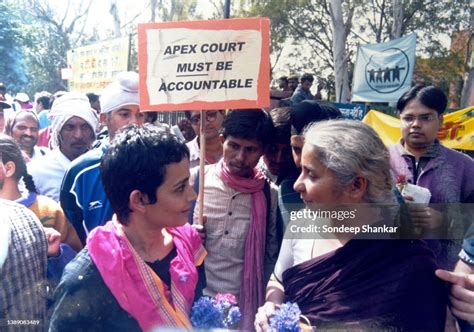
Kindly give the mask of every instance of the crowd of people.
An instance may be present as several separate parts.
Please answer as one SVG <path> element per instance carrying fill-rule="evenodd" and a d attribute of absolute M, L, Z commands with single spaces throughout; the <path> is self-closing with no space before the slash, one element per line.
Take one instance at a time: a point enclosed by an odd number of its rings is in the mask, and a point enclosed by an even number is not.
<path fill-rule="evenodd" d="M 157 328 L 192 329 L 190 314 L 196 299 L 228 293 L 236 298 L 242 316 L 239 330 L 270 331 L 270 321 L 284 302 L 297 303 L 303 321 L 317 329 L 437 331 L 453 328 L 469 331 L 474 325 L 474 228 L 471 224 L 474 199 L 474 161 L 468 156 L 443 146 L 436 138 L 448 102 L 445 93 L 433 86 L 414 86 L 401 97 L 397 105 L 400 114 L 401 140 L 387 148 L 373 129 L 360 121 L 346 120 L 333 104 L 321 100 L 321 85 L 315 97 L 309 90 L 315 78 L 309 74 L 279 78 L 280 89 L 271 90 L 272 107 L 268 109 L 185 111 L 187 130 L 177 136 L 167 125 L 156 123 L 157 115 L 140 109 L 138 73 L 122 72 L 99 95 L 60 91 L 52 95 L 42 91 L 31 104 L 26 94 L 17 94 L 12 101 L 5 97 L 6 88 L 0 84 L 0 180 L 0 323 L 8 328 L 57 331 L 150 330 Z M 419 205 L 417 191 L 429 191 L 429 200 Z M 205 142 L 204 161 L 201 152 L 201 134 Z M 403 189 L 408 186 L 419 190 L 408 194 Z M 353 230 L 369 229 L 368 235 Z M 311 211 L 311 217 L 297 217 Z M 206 164 L 201 175 L 200 163 Z"/>

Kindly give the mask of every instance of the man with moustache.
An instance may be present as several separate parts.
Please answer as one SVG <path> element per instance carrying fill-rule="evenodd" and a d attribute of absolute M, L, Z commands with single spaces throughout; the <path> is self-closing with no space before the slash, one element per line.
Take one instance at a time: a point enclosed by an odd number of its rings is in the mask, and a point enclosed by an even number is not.
<path fill-rule="evenodd" d="M 28 162 L 35 160 L 45 155 L 48 151 L 48 149 L 37 146 L 39 126 L 39 122 L 38 118 L 34 112 L 29 110 L 21 110 L 11 114 L 7 120 L 5 126 L 5 134 L 10 136 L 20 145 L 21 149 L 25 156 L 25 161 Z"/>
<path fill-rule="evenodd" d="M 52 119 L 52 141 L 53 151 L 28 165 L 28 171 L 33 177 L 38 193 L 52 198 L 54 201 L 59 201 L 61 184 L 65 173 L 72 161 L 89 150 L 96 137 L 96 132 L 98 124 L 97 118 L 91 108 L 87 97 L 83 94 L 72 92 L 68 92 L 56 100 L 51 110 L 50 115 Z"/>
<path fill-rule="evenodd" d="M 204 112 L 205 116 L 205 125 L 206 153 L 205 164 L 213 164 L 219 161 L 222 156 L 222 144 L 220 140 L 219 135 L 225 115 L 225 110 L 209 110 Z M 199 165 L 200 161 L 200 130 L 201 118 L 200 111 L 185 111 L 185 115 L 190 122 L 197 136 L 191 141 L 187 143 L 187 145 L 190 151 L 190 168 L 192 168 Z"/>
<path fill-rule="evenodd" d="M 255 314 L 259 303 L 263 301 L 265 284 L 271 274 L 278 252 L 278 244 L 276 238 L 276 215 L 277 203 L 276 188 L 270 186 L 261 170 L 256 167 L 263 152 L 273 135 L 272 120 L 262 109 L 230 111 L 223 123 L 220 139 L 223 145 L 223 158 L 218 163 L 206 166 L 204 174 L 204 208 L 203 213 L 206 217 L 203 233 L 205 234 L 205 246 L 208 252 L 205 265 L 207 285 L 204 294 L 214 296 L 218 293 L 231 293 L 238 299 L 243 319 L 241 329 L 250 329 L 253 323 L 252 318 Z M 194 211 L 194 222 L 197 223 L 199 212 L 199 203 Z"/>

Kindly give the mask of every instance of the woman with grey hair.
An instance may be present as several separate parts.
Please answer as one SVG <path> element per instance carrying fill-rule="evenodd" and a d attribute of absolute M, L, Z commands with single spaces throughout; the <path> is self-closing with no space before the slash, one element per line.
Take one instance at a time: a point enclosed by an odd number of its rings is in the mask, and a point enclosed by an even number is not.
<path fill-rule="evenodd" d="M 306 321 L 317 328 L 419 330 L 424 331 L 440 331 L 444 329 L 446 306 L 446 296 L 443 283 L 436 279 L 434 272 L 437 266 L 434 256 L 422 241 L 395 240 L 397 229 L 379 203 L 394 203 L 388 151 L 374 130 L 361 122 L 346 120 L 331 120 L 312 124 L 305 132 L 301 161 L 302 171 L 294 186 L 301 196 L 306 206 L 305 210 L 293 211 L 293 223 L 288 226 L 275 269 L 267 287 L 266 302 L 256 314 L 255 327 L 258 332 L 269 329 L 269 319 L 282 302 L 287 301 L 297 303 Z"/>

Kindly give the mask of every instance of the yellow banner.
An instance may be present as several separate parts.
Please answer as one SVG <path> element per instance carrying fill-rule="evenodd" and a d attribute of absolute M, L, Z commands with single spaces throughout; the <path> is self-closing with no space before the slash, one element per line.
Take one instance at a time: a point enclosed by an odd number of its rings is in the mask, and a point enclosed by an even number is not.
<path fill-rule="evenodd" d="M 99 42 L 67 51 L 68 65 L 71 71 L 69 81 L 69 90 L 86 93 L 90 92 L 101 93 L 104 88 L 110 84 L 119 72 L 128 70 L 130 46 L 130 40 L 128 36 Z"/>
<path fill-rule="evenodd" d="M 474 106 L 444 115 L 443 125 L 437 135 L 443 145 L 450 148 L 462 150 L 469 150 L 474 151 Z M 362 121 L 372 127 L 376 131 L 387 146 L 391 145 L 399 141 L 401 137 L 400 124 L 399 119 L 375 110 L 370 110 L 366 115 Z"/>

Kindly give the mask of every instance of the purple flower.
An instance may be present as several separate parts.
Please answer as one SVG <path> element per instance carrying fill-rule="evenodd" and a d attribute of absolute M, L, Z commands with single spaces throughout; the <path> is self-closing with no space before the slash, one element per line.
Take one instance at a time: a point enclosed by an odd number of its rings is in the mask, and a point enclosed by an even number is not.
<path fill-rule="evenodd" d="M 282 332 L 299 332 L 300 330 L 299 321 L 301 313 L 300 309 L 296 303 L 287 302 L 287 303 L 282 304 L 275 314 L 270 320 L 270 325 L 273 331 Z"/>
<path fill-rule="evenodd" d="M 241 318 L 241 314 L 239 308 L 240 307 L 234 306 L 233 307 L 229 309 L 226 320 L 226 324 L 224 324 L 228 327 L 232 327 L 237 325 Z"/>
<path fill-rule="evenodd" d="M 208 297 L 202 297 L 197 301 L 195 302 L 192 308 L 190 318 L 191 322 L 194 327 L 206 329 L 215 328 L 224 328 L 224 318 L 223 314 L 219 309 L 216 304 L 214 300 Z"/>
<path fill-rule="evenodd" d="M 193 326 L 197 328 L 209 329 L 212 328 L 227 328 L 236 326 L 239 321 L 241 316 L 239 308 L 231 304 L 232 298 L 224 296 L 218 298 L 216 295 L 216 298 L 202 297 L 197 301 L 194 304 L 191 311 L 190 319 Z"/>

